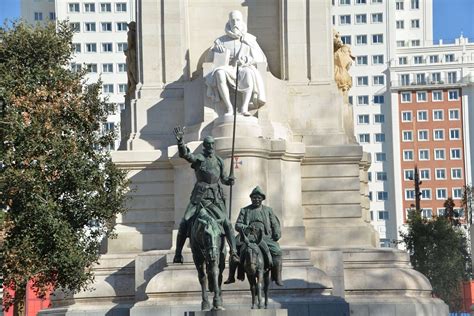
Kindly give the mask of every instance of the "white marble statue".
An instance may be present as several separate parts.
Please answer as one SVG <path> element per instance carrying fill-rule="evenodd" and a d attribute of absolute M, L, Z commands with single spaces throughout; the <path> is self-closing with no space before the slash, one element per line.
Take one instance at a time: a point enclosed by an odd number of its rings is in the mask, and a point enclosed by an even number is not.
<path fill-rule="evenodd" d="M 210 53 L 215 67 L 213 71 L 206 76 L 207 94 L 214 102 L 223 101 L 226 107 L 226 115 L 231 115 L 234 113 L 232 104 L 230 91 L 235 91 L 236 85 L 236 74 L 238 68 L 238 85 L 237 89 L 241 96 L 241 105 L 236 107 L 238 112 L 246 116 L 251 116 L 248 110 L 250 101 L 257 107 L 263 105 L 266 101 L 263 79 L 256 67 L 257 63 L 267 63 L 266 58 L 262 50 L 259 46 L 254 35 L 247 33 L 247 28 L 240 11 L 233 11 L 229 13 L 229 20 L 226 24 L 225 29 L 226 34 L 216 39 Z"/>

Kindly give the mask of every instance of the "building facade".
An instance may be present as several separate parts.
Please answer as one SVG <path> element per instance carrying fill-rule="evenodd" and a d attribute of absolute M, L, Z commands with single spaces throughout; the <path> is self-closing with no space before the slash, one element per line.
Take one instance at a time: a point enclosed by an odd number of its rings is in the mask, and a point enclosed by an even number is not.
<path fill-rule="evenodd" d="M 382 247 L 395 246 L 390 242 L 397 239 L 400 223 L 397 222 L 397 214 L 395 196 L 391 125 L 390 94 L 388 75 L 388 64 L 395 56 L 397 46 L 404 47 L 418 47 L 432 42 L 432 0 L 332 0 L 332 21 L 335 30 L 339 32 L 344 43 L 350 45 L 355 59 L 354 64 L 350 70 L 353 80 L 353 86 L 349 93 L 349 101 L 353 104 L 355 128 L 355 136 L 366 152 L 371 155 L 372 163 L 369 172 L 369 191 L 371 218 L 372 223 L 380 236 L 380 243 Z"/>
<path fill-rule="evenodd" d="M 454 44 L 429 45 L 419 48 L 398 48 L 396 52 L 397 59 L 392 60 L 390 68 L 394 163 L 395 197 L 397 213 L 397 222 L 402 223 L 406 220 L 407 212 L 414 205 L 415 197 L 413 180 L 415 165 L 419 169 L 422 214 L 428 218 L 445 213 L 443 205 L 448 196 L 453 198 L 460 217 L 464 218 L 461 202 L 464 184 L 472 184 L 471 152 L 473 147 L 472 125 L 473 119 L 472 109 L 473 103 L 474 63 L 474 44 L 469 42 L 467 38 L 460 37 Z"/>
<path fill-rule="evenodd" d="M 23 19 L 31 23 L 44 22 L 56 19 L 60 21 L 67 20 L 76 32 L 73 38 L 74 57 L 71 63 L 71 69 L 76 70 L 87 68 L 86 82 L 96 82 L 100 79 L 102 83 L 102 96 L 112 103 L 117 105 L 115 113 L 110 115 L 104 127 L 105 130 L 114 129 L 119 133 L 120 112 L 124 107 L 125 101 L 124 97 L 127 90 L 127 69 L 125 53 L 127 46 L 127 37 L 128 23 L 135 19 L 134 0 L 111 0 L 107 1 L 75 0 L 70 1 L 58 0 L 21 0 L 21 12 Z M 114 147 L 117 148 L 119 143 L 119 136 Z"/>

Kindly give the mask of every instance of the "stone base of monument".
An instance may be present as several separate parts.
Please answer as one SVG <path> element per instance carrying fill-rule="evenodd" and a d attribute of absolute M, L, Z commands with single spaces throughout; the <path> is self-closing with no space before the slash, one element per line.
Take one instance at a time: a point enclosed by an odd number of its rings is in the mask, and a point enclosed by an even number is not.
<path fill-rule="evenodd" d="M 244 312 L 248 316 L 287 316 L 288 314 L 286 309 L 256 309 L 252 310 L 236 309 L 231 310 L 213 311 L 195 311 L 185 312 L 184 316 L 241 316 Z"/>

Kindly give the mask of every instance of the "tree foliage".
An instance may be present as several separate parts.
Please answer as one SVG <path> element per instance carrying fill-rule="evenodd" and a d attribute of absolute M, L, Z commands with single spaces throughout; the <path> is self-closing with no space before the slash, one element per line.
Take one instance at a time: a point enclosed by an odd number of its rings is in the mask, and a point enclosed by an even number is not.
<path fill-rule="evenodd" d="M 468 250 L 467 239 L 465 234 L 460 227 L 453 226 L 447 218 L 443 216 L 437 217 L 430 219 L 423 218 L 419 212 L 414 211 L 410 211 L 407 223 L 408 229 L 406 233 L 401 232 L 402 240 L 406 247 L 410 255 L 411 263 L 416 270 L 424 274 L 429 280 L 433 288 L 433 293 L 447 303 L 452 311 L 459 311 L 462 303 L 461 290 L 461 284 L 462 280 L 469 279 L 471 270 L 470 266 L 471 262 L 470 256 Z"/>
<path fill-rule="evenodd" d="M 100 98 L 100 84 L 84 85 L 83 73 L 75 73 L 66 68 L 72 54 L 72 31 L 64 24 L 32 27 L 22 23 L 15 23 L 10 27 L 0 28 L 0 99 L 5 100 L 1 122 L 2 150 L 0 159 L 1 193 L 1 204 L 6 211 L 2 272 L 5 284 L 15 291 L 15 297 L 6 296 L 4 302 L 7 307 L 23 300 L 28 279 L 34 281 L 33 287 L 40 296 L 53 287 L 75 292 L 85 289 L 93 281 L 92 265 L 98 261 L 100 240 L 112 234 L 116 215 L 125 211 L 124 206 L 127 183 L 125 172 L 114 165 L 107 149 L 114 139 L 114 133 L 102 134 L 100 130 L 113 106 Z"/>

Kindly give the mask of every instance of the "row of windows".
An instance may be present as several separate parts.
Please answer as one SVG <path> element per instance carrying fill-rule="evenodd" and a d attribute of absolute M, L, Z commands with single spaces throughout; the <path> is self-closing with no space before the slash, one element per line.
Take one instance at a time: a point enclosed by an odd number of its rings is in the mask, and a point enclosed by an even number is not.
<path fill-rule="evenodd" d="M 411 19 L 410 22 L 410 27 L 413 29 L 419 29 L 420 27 L 420 20 L 418 19 Z M 405 21 L 403 20 L 397 20 L 396 23 L 396 28 L 399 29 L 405 29 Z"/>
<path fill-rule="evenodd" d="M 383 65 L 384 63 L 384 55 L 372 55 L 371 58 L 372 65 Z M 369 59 L 367 55 L 361 55 L 356 57 L 356 65 L 359 66 L 368 65 L 368 61 Z"/>
<path fill-rule="evenodd" d="M 34 12 L 34 20 L 37 21 L 43 21 L 43 12 Z M 56 18 L 55 12 L 49 12 L 49 16 L 48 14 L 49 20 L 55 20 Z"/>
<path fill-rule="evenodd" d="M 433 140 L 438 141 L 440 141 L 445 140 L 445 130 L 443 129 L 433 129 Z M 459 128 L 452 128 L 450 129 L 449 130 L 449 140 L 460 140 L 461 138 L 461 132 Z M 418 131 L 417 140 L 420 141 L 429 141 L 429 130 L 421 129 L 419 130 Z M 403 137 L 403 141 L 405 142 L 409 141 L 413 141 L 413 131 L 402 131 Z"/>
<path fill-rule="evenodd" d="M 386 191 L 377 191 L 376 194 L 376 200 L 379 201 L 387 201 L 389 199 L 388 192 Z M 373 201 L 373 193 L 371 192 L 369 192 L 368 196 L 370 201 Z"/>
<path fill-rule="evenodd" d="M 377 211 L 370 211 L 370 217 L 371 221 L 374 221 L 374 212 L 378 213 L 377 214 L 377 220 L 383 221 L 388 220 L 389 220 L 389 212 L 384 210 L 381 210 Z"/>
<path fill-rule="evenodd" d="M 443 109 L 433 109 L 432 112 L 432 117 L 433 121 L 444 121 L 444 113 L 445 113 Z M 449 120 L 460 120 L 460 109 L 448 109 L 448 116 Z M 428 121 L 428 110 L 417 110 L 417 122 L 424 122 Z M 413 111 L 401 111 L 401 118 L 402 122 L 413 122 Z M 445 138 L 440 138 L 443 139 Z"/>
<path fill-rule="evenodd" d="M 450 148 L 450 159 L 453 160 L 458 160 L 462 159 L 462 153 L 461 148 Z M 430 150 L 428 149 L 418 149 L 418 160 L 423 161 L 430 160 Z M 439 149 L 434 149 L 434 156 L 436 160 L 444 160 L 446 155 L 445 149 L 441 148 L 437 148 Z M 414 150 L 408 149 L 410 150 L 403 150 L 403 160 L 406 161 L 413 161 L 414 159 Z"/>
<path fill-rule="evenodd" d="M 356 97 L 357 105 L 360 106 L 369 105 L 369 96 L 367 95 L 360 95 Z M 384 96 L 382 95 L 374 95 L 372 100 L 373 104 L 383 104 L 384 102 Z M 353 96 L 349 96 L 349 102 L 350 104 L 354 104 L 353 101 Z"/>
<path fill-rule="evenodd" d="M 410 9 L 416 10 L 414 9 L 420 9 L 420 4 L 419 0 L 410 0 Z M 404 10 L 405 8 L 405 1 L 403 0 L 397 0 L 396 3 L 396 10 Z"/>
<path fill-rule="evenodd" d="M 84 22 L 83 29 L 84 32 L 96 32 L 97 30 L 97 23 L 95 22 Z M 100 31 L 103 32 L 112 32 L 113 30 L 113 26 L 112 22 L 101 22 L 100 25 Z M 128 26 L 127 22 L 116 22 L 115 25 L 115 31 L 120 32 L 124 32 L 128 30 Z M 80 32 L 81 30 L 81 23 L 79 22 L 71 22 L 70 25 L 74 32 Z"/>
<path fill-rule="evenodd" d="M 436 168 L 434 169 L 435 173 L 435 179 L 438 180 L 447 180 L 446 169 L 447 168 Z M 462 175 L 462 168 L 452 168 L 450 169 L 451 175 L 451 179 L 454 180 L 459 180 L 463 178 Z M 419 169 L 419 176 L 421 180 L 431 180 L 431 170 L 429 169 Z M 404 180 L 407 181 L 412 181 L 414 178 L 414 169 L 404 169 Z"/>
<path fill-rule="evenodd" d="M 370 115 L 368 114 L 359 114 L 357 118 L 357 123 L 360 125 L 370 124 Z M 385 123 L 385 118 L 384 114 L 374 114 L 373 117 L 373 123 L 379 124 L 384 123 Z"/>
<path fill-rule="evenodd" d="M 396 46 L 399 47 L 407 47 L 409 43 L 411 47 L 416 47 L 421 46 L 421 41 L 418 39 L 414 39 L 410 40 L 397 40 L 396 42 Z"/>
<path fill-rule="evenodd" d="M 356 79 L 356 85 L 359 86 L 368 86 L 369 81 L 369 77 L 367 76 L 357 76 Z M 384 85 L 385 83 L 385 79 L 384 75 L 374 75 L 376 76 L 372 76 L 372 84 L 375 85 Z"/>
<path fill-rule="evenodd" d="M 434 64 L 442 62 L 454 62 L 456 61 L 455 54 L 451 53 L 447 54 L 441 55 L 429 55 L 427 56 L 419 55 L 411 57 L 411 60 L 413 64 L 425 64 L 427 63 Z M 401 56 L 399 57 L 398 58 L 398 64 L 401 65 L 407 65 L 408 63 L 408 56 Z"/>
<path fill-rule="evenodd" d="M 83 12 L 89 13 L 96 12 L 97 7 L 95 2 L 88 2 L 87 3 L 83 3 L 83 7 L 82 8 Z M 81 7 L 80 3 L 74 2 L 76 3 L 68 3 L 68 12 L 73 13 L 77 13 L 81 12 Z M 98 8 L 100 12 L 112 12 L 112 3 L 108 2 L 106 3 L 99 3 L 99 4 Z M 127 12 L 127 3 L 125 2 L 116 2 L 114 8 L 115 8 L 115 12 Z"/>
<path fill-rule="evenodd" d="M 371 134 L 367 133 L 361 133 L 363 134 L 358 134 L 359 143 L 364 144 L 370 143 L 371 141 Z M 386 138 L 384 133 L 375 133 L 374 136 L 375 143 L 380 143 L 385 142 Z"/>
<path fill-rule="evenodd" d="M 367 45 L 368 43 L 368 35 L 364 34 L 360 34 L 362 35 L 355 35 L 355 45 Z M 371 37 L 371 43 L 374 44 L 382 44 L 383 42 L 383 34 L 372 34 Z M 352 36 L 350 35 L 342 35 L 341 37 L 341 41 L 345 44 L 350 45 L 352 45 Z"/>
<path fill-rule="evenodd" d="M 113 47 L 113 43 L 109 42 L 105 42 L 107 43 L 101 43 L 101 52 L 114 52 Z M 84 46 L 84 52 L 97 52 L 97 43 L 85 43 Z M 126 42 L 120 42 L 115 44 L 115 51 L 118 52 L 123 52 L 127 50 L 128 46 Z M 83 47 L 81 43 L 73 43 L 72 46 L 75 53 L 81 53 Z"/>
<path fill-rule="evenodd" d="M 114 64 L 110 63 L 104 63 L 106 64 L 101 64 L 101 73 L 114 73 Z M 85 64 L 86 70 L 90 73 L 95 73 L 99 72 L 98 69 L 98 64 L 94 63 Z M 126 63 L 117 63 L 115 69 L 116 67 L 116 72 L 120 73 L 124 73 L 127 72 L 127 67 Z M 78 63 L 72 63 L 71 65 L 71 69 L 76 72 L 81 70 L 83 66 L 84 65 L 82 65 Z"/>
<path fill-rule="evenodd" d="M 432 210 L 431 208 L 425 208 L 421 210 L 421 215 L 425 218 L 429 219 L 432 218 L 433 215 Z M 460 208 L 454 208 L 455 217 L 459 218 L 463 218 L 464 216 L 464 209 Z M 440 216 L 444 216 L 445 214 L 445 208 L 437 208 L 437 215 Z M 406 209 L 406 212 L 407 218 L 410 211 L 412 211 L 412 209 Z"/>
<path fill-rule="evenodd" d="M 352 0 L 353 3 L 358 5 L 367 4 L 369 1 L 369 0 Z M 338 0 L 338 4 L 341 5 L 349 5 L 351 4 L 351 0 Z M 382 4 L 383 2 L 383 0 L 370 0 L 370 2 L 373 4 Z M 332 5 L 334 6 L 336 2 L 335 0 L 332 0 Z"/>
<path fill-rule="evenodd" d="M 103 84 L 102 89 L 102 93 L 112 94 L 115 93 L 114 88 L 114 84 Z M 118 93 L 126 93 L 127 91 L 127 84 L 118 84 Z"/>
<path fill-rule="evenodd" d="M 455 71 L 448 71 L 443 74 L 443 76 L 441 72 L 423 73 L 405 74 L 401 74 L 398 76 L 400 85 L 404 86 L 413 85 L 439 84 L 450 83 L 456 83 L 458 80 L 458 73 Z"/>
<path fill-rule="evenodd" d="M 338 18 L 339 25 L 348 25 L 352 24 L 352 15 L 348 14 L 344 15 L 339 15 L 339 20 Z M 368 17 L 367 14 L 355 14 L 354 24 L 367 24 Z M 371 17 L 370 19 L 371 23 L 383 23 L 383 13 L 373 13 L 369 16 Z M 335 17 L 333 15 L 333 24 L 335 24 L 334 21 Z"/>
<path fill-rule="evenodd" d="M 420 103 L 423 102 L 428 102 L 428 93 L 425 91 L 417 91 L 416 94 L 416 102 Z M 457 90 L 449 90 L 448 93 L 448 101 L 455 101 L 459 100 L 459 91 Z M 412 92 L 402 92 L 401 95 L 401 102 L 404 103 L 408 103 L 412 102 Z M 433 91 L 431 95 L 432 95 L 432 101 L 436 102 L 443 101 L 443 95 L 442 91 Z"/>
<path fill-rule="evenodd" d="M 375 176 L 376 181 L 387 181 L 387 173 L 385 172 L 375 172 Z M 372 178 L 372 172 L 368 172 L 368 181 L 372 182 L 370 181 L 374 180 Z"/>
<path fill-rule="evenodd" d="M 435 189 L 436 195 L 436 200 L 446 200 L 448 197 L 448 192 L 447 188 L 437 188 Z M 420 189 L 420 199 L 423 200 L 431 200 L 432 198 L 432 191 L 429 187 L 428 189 Z M 451 197 L 454 199 L 462 199 L 462 188 L 452 188 L 451 194 L 452 193 Z M 413 189 L 405 189 L 405 200 L 415 200 L 415 190 Z"/>

